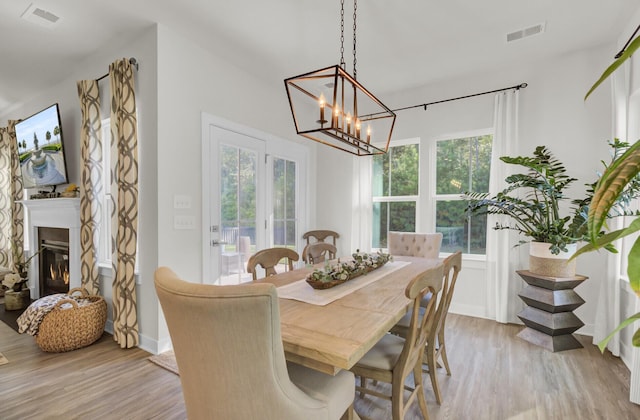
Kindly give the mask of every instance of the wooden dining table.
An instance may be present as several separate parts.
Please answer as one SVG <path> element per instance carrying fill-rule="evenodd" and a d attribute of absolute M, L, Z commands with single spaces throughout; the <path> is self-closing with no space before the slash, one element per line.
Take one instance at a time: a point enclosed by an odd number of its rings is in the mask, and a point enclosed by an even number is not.
<path fill-rule="evenodd" d="M 366 352 L 370 350 L 409 309 L 410 301 L 405 295 L 405 287 L 413 279 L 442 262 L 440 259 L 427 259 L 412 257 L 396 256 L 393 260 L 409 262 L 402 267 L 383 276 L 379 279 L 326 305 L 321 306 L 286 298 L 279 298 L 282 339 L 287 360 L 330 374 L 334 375 L 342 369 L 349 369 L 355 365 Z M 314 268 L 302 268 L 268 277 L 257 281 L 271 283 L 278 287 L 303 279 Z"/>

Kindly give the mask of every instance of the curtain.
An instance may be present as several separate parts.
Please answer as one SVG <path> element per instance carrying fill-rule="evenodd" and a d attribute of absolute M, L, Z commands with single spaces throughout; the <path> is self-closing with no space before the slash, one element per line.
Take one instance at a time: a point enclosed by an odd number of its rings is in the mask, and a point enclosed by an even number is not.
<path fill-rule="evenodd" d="M 77 81 L 77 86 L 82 118 L 81 119 L 81 156 L 83 164 L 80 191 L 80 207 L 81 229 L 80 239 L 81 245 L 81 278 L 82 286 L 91 294 L 100 295 L 98 260 L 98 255 L 102 209 L 103 186 L 102 149 L 99 86 L 97 80 Z"/>
<path fill-rule="evenodd" d="M 0 154 L 0 266 L 12 269 L 14 268 L 14 258 L 23 259 L 24 237 L 24 210 L 22 204 L 18 202 L 23 199 L 23 189 L 15 131 L 15 125 L 18 121 L 10 120 L 7 127 L 0 127 L 0 150 L 5 152 Z"/>
<path fill-rule="evenodd" d="M 109 70 L 111 97 L 111 196 L 113 201 L 111 226 L 112 230 L 112 261 L 114 274 L 113 287 L 113 322 L 114 338 L 123 349 L 137 346 L 139 342 L 137 314 L 137 303 L 135 277 L 135 268 L 137 241 L 138 195 L 137 121 L 134 88 L 133 65 L 126 59 L 120 59 L 111 64 Z"/>
<path fill-rule="evenodd" d="M 504 323 L 518 321 L 516 316 L 518 309 L 522 307 L 517 296 L 517 292 L 521 283 L 515 272 L 519 262 L 518 253 L 513 251 L 510 244 L 517 244 L 519 240 L 516 233 L 509 230 L 496 230 L 492 228 L 496 223 L 509 224 L 510 220 L 504 215 L 488 215 L 487 226 L 487 241 L 486 248 L 488 289 L 487 300 L 488 316 Z M 518 106 L 519 90 L 500 92 L 495 96 L 494 109 L 494 133 L 492 149 L 489 192 L 494 195 L 506 186 L 505 179 L 510 173 L 510 168 L 499 159 L 503 156 L 512 156 L 517 149 L 518 139 Z"/>
<path fill-rule="evenodd" d="M 607 336 L 622 321 L 621 317 L 620 294 L 621 269 L 620 258 L 626 258 L 626 255 L 608 253 L 607 270 L 606 277 L 600 284 L 595 320 L 593 339 L 593 343 L 596 344 Z M 611 75 L 612 97 L 612 132 L 613 138 L 618 138 L 624 141 L 630 140 L 627 134 L 630 90 L 631 61 L 629 60 Z M 609 341 L 607 347 L 613 355 L 620 356 L 620 335 L 616 334 L 613 339 Z M 622 228 L 623 223 L 622 218 L 616 218 L 608 222 L 611 230 Z M 620 250 L 620 243 L 615 245 Z"/>
<path fill-rule="evenodd" d="M 351 250 L 370 251 L 371 247 L 372 211 L 372 185 L 371 168 L 373 159 L 370 155 L 366 157 L 353 157 L 353 174 L 352 215 Z"/>

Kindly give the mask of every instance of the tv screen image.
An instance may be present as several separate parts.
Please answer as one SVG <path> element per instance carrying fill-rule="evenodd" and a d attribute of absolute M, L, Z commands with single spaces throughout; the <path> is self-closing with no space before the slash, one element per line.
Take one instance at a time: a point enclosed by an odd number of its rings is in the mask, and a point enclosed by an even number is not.
<path fill-rule="evenodd" d="M 63 144 L 62 132 L 58 104 L 55 104 L 27 118 L 16 124 L 15 129 L 21 170 L 24 188 L 33 188 L 47 186 L 54 186 L 67 183 L 67 172 Z"/>

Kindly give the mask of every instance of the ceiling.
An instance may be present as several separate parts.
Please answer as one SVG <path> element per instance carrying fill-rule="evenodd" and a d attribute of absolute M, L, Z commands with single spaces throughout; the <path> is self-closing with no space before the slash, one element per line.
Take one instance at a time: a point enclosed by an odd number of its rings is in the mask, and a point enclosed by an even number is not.
<path fill-rule="evenodd" d="M 338 63 L 340 58 L 339 0 L 248 0 L 240 1 L 196 0 L 14 0 L 0 2 L 0 104 L 1 113 L 31 98 L 43 89 L 65 79 L 74 65 L 114 39 L 135 33 L 157 21 L 270 83 L 281 83 L 284 78 Z M 376 93 L 403 89 L 477 72 L 540 60 L 615 41 L 638 7 L 638 0 L 446 0 L 361 0 L 358 4 L 357 37 L 357 77 L 367 88 Z M 53 28 L 46 28 L 20 17 L 31 4 L 61 17 Z M 348 72 L 352 71 L 352 0 L 345 0 L 345 58 Z M 506 44 L 506 33 L 545 23 L 544 33 Z"/>

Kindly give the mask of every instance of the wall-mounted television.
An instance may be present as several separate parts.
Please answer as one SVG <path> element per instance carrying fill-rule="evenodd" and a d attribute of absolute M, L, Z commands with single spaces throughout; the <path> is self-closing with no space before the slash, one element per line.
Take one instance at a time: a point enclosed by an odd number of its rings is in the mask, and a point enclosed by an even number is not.
<path fill-rule="evenodd" d="M 56 103 L 17 123 L 15 128 L 23 185 L 25 189 L 49 186 L 54 186 L 68 183 L 68 177 L 63 142 L 62 128 L 58 104 Z"/>

